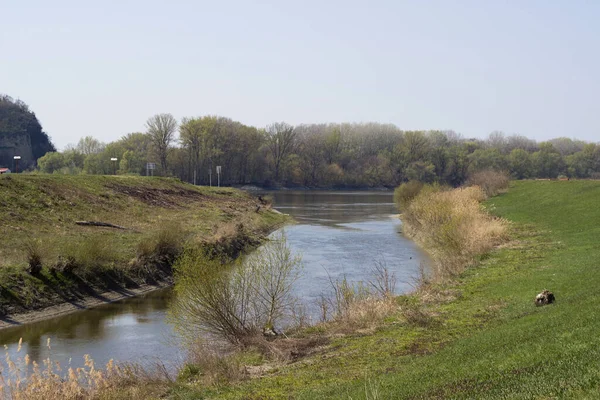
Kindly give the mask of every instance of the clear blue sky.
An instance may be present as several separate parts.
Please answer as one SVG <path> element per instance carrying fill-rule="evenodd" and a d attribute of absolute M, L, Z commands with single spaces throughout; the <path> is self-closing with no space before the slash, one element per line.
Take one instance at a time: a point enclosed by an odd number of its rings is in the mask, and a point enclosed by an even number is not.
<path fill-rule="evenodd" d="M 600 2 L 596 1 L 334 1 L 171 1 L 134 0 L 93 2 L 82 1 L 0 0 L 0 92 L 23 100 L 30 105 L 59 148 L 89 134 L 108 142 L 130 132 L 143 130 L 146 119 L 155 113 L 170 112 L 176 117 L 218 114 L 260 127 L 274 121 L 303 122 L 375 121 L 395 124 L 404 129 L 451 129 L 470 137 L 484 137 L 493 130 L 522 134 L 540 140 L 563 136 L 600 141 Z"/>

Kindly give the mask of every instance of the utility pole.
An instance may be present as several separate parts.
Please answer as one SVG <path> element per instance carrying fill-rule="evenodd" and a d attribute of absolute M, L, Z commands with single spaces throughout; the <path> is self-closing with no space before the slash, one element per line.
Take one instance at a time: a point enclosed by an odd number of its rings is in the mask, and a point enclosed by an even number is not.
<path fill-rule="evenodd" d="M 221 170 L 221 166 L 217 166 L 216 169 L 217 174 L 218 178 L 218 187 L 220 187 L 220 180 Z"/>
<path fill-rule="evenodd" d="M 13 157 L 15 164 L 15 173 L 18 173 L 18 163 L 21 158 L 21 156 L 17 156 L 19 155 Z"/>

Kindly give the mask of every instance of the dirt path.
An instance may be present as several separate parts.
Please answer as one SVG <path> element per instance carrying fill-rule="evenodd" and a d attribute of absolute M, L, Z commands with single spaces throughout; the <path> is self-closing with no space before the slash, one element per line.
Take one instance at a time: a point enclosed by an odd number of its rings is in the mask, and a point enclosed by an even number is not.
<path fill-rule="evenodd" d="M 137 296 L 170 286 L 169 282 L 157 285 L 143 285 L 138 288 L 121 291 L 110 291 L 101 293 L 96 296 L 89 296 L 79 301 L 69 303 L 69 302 L 62 303 L 42 309 L 21 313 L 15 314 L 0 318 L 0 330 L 7 328 L 49 319 L 78 311 L 82 311 L 102 305 Z"/>

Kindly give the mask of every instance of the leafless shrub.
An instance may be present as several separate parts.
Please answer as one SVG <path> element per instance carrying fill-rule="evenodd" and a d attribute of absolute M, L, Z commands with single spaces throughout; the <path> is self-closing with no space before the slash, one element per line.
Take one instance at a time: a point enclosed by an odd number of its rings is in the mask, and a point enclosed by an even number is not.
<path fill-rule="evenodd" d="M 465 186 L 478 186 L 483 190 L 487 197 L 492 197 L 508 189 L 510 179 L 508 173 L 492 170 L 485 170 L 474 173 L 470 176 Z"/>
<path fill-rule="evenodd" d="M 334 331 L 350 332 L 359 329 L 372 328 L 378 325 L 383 319 L 391 314 L 396 308 L 393 292 L 395 288 L 395 277 L 383 262 L 376 262 L 372 271 L 370 280 L 365 283 L 361 282 L 351 283 L 345 275 L 336 279 L 329 276 L 331 291 L 331 296 L 322 295 L 317 303 L 319 307 L 321 321 L 326 323 L 327 327 Z"/>
<path fill-rule="evenodd" d="M 248 257 L 244 263 L 238 262 L 226 269 L 218 260 L 211 260 L 204 254 L 197 252 L 188 252 L 179 259 L 175 266 L 177 281 L 176 289 L 177 297 L 172 310 L 171 316 L 182 334 L 193 342 L 199 331 L 215 335 L 233 344 L 244 346 L 246 340 L 267 331 L 276 332 L 276 325 L 280 324 L 291 311 L 296 302 L 292 294 L 292 286 L 299 276 L 301 265 L 301 257 L 293 255 L 287 245 L 285 237 L 281 234 Z"/>
<path fill-rule="evenodd" d="M 382 298 L 388 298 L 393 296 L 395 291 L 396 285 L 396 277 L 390 270 L 385 262 L 386 261 L 376 261 L 373 268 L 371 272 L 371 278 L 368 283 L 370 287 L 375 291 L 373 292 Z"/>

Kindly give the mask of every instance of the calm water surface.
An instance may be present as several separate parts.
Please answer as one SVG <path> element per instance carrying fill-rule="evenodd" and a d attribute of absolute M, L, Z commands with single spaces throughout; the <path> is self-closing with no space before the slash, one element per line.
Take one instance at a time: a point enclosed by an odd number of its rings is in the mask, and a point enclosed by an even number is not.
<path fill-rule="evenodd" d="M 298 223 L 284 228 L 289 244 L 294 252 L 302 254 L 305 271 L 296 286 L 296 292 L 310 310 L 320 295 L 330 293 L 329 276 L 334 279 L 345 276 L 352 281 L 366 281 L 375 262 L 385 262 L 397 277 L 397 293 L 409 290 L 424 255 L 417 246 L 399 233 L 400 222 L 396 216 L 391 192 L 278 191 L 273 193 L 277 210 L 293 215 Z M 179 364 L 185 357 L 175 340 L 173 329 L 165 319 L 172 294 L 170 288 L 134 298 L 48 320 L 0 331 L 0 344 L 6 344 L 13 359 L 29 354 L 32 360 L 40 362 L 49 357 L 63 365 L 82 366 L 84 354 L 89 354 L 99 366 L 111 359 L 149 364 L 160 360 L 168 367 Z M 23 349 L 16 354 L 17 343 L 23 337 Z M 46 346 L 49 337 L 51 346 Z"/>
<path fill-rule="evenodd" d="M 316 303 L 320 296 L 331 292 L 330 279 L 336 280 L 344 277 L 353 282 L 367 282 L 372 276 L 372 269 L 377 262 L 384 263 L 396 276 L 396 294 L 411 290 L 414 280 L 418 273 L 420 262 L 424 261 L 426 256 L 413 242 L 403 237 L 400 231 L 401 223 L 397 216 L 391 192 L 359 191 L 355 192 L 307 191 L 280 191 L 273 193 L 276 208 L 282 212 L 292 215 L 299 223 L 284 228 L 290 248 L 301 254 L 304 262 L 304 272 L 296 286 L 297 295 L 303 300 L 313 315 Z"/>

